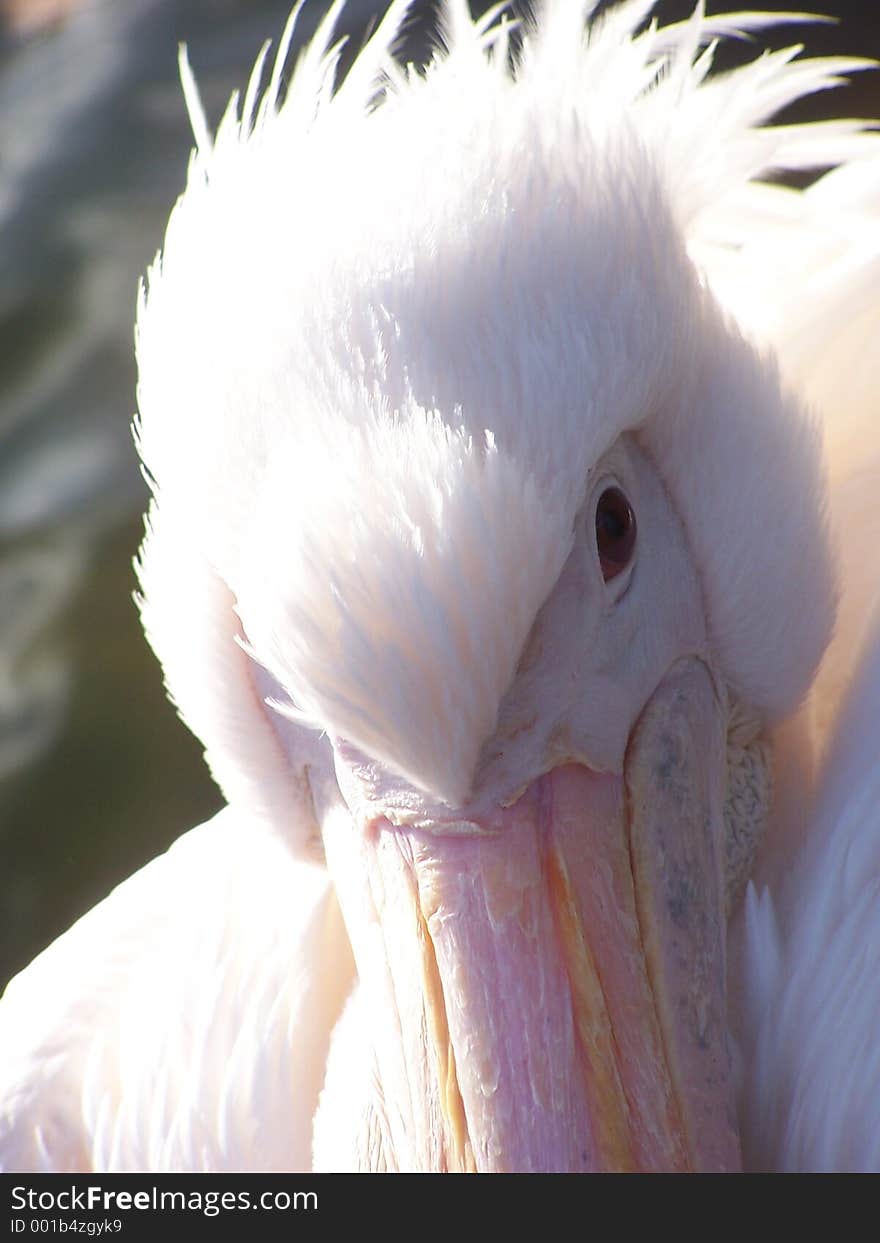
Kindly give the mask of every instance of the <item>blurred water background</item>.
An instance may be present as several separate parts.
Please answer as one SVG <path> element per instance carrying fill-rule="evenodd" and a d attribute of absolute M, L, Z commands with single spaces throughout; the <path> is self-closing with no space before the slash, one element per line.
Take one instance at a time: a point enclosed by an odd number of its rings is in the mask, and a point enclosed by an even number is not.
<path fill-rule="evenodd" d="M 128 429 L 135 404 L 132 330 L 137 280 L 160 245 L 168 212 L 184 183 L 190 137 L 177 76 L 177 43 L 186 41 L 210 119 L 216 122 L 232 89 L 243 86 L 263 39 L 280 36 L 291 0 L 0 0 L 0 985 L 118 882 L 222 804 L 202 764 L 200 749 L 166 703 L 158 668 L 142 637 L 131 596 L 135 586 L 131 563 L 141 537 L 145 494 Z M 880 6 L 873 0 L 819 4 L 842 19 L 838 25 L 796 29 L 775 39 L 775 47 L 806 39 L 811 51 L 880 56 Z M 798 116 L 880 115 L 880 74 L 862 74 L 854 87 L 799 107 Z M 379 0 L 349 0 L 343 23 L 354 49 L 385 5 Z M 429 48 L 435 9 L 427 2 L 416 7 L 407 53 L 417 59 Z M 325 0 L 305 0 L 299 35 L 308 36 L 326 8 Z M 694 0 L 670 0 L 657 6 L 661 16 L 683 16 Z M 754 7 L 783 10 L 784 4 L 763 2 Z M 739 6 L 709 3 L 710 12 Z"/>

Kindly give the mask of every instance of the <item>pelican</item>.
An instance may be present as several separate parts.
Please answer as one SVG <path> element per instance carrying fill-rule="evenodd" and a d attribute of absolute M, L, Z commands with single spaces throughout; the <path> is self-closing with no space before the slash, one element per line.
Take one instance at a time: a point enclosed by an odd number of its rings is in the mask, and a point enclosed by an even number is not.
<path fill-rule="evenodd" d="M 595 15 L 592 0 L 547 0 L 518 28 L 501 7 L 473 20 L 465 0 L 444 0 L 436 54 L 423 71 L 399 64 L 393 52 L 411 3 L 395 0 L 339 85 L 336 0 L 282 88 L 296 11 L 270 70 L 264 54 L 212 137 L 184 59 L 183 82 L 198 145 L 138 306 L 138 447 L 154 493 L 139 567 L 143 621 L 181 717 L 199 737 L 228 806 L 114 891 L 13 981 L 0 1008 L 0 1159 L 7 1170 L 588 1170 L 877 1169 L 880 1165 L 880 707 L 878 325 L 880 138 L 860 122 L 768 125 L 786 104 L 836 84 L 865 62 L 765 52 L 725 75 L 711 71 L 717 41 L 762 31 L 781 17 L 739 13 L 659 26 L 646 0 Z M 771 172 L 829 170 L 803 192 L 769 182 Z"/>

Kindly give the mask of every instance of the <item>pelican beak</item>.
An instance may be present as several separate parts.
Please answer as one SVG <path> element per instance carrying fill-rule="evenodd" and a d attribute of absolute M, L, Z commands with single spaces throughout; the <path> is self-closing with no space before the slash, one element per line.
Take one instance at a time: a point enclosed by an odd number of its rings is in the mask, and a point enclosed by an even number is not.
<path fill-rule="evenodd" d="M 329 831 L 327 849 L 366 995 L 389 1140 L 397 1168 L 499 1171 L 733 1170 L 740 1162 L 727 1046 L 722 814 L 725 755 L 722 716 L 712 676 L 695 658 L 674 665 L 641 714 L 630 737 L 622 776 L 599 774 L 571 763 L 535 779 L 513 806 L 498 811 L 490 832 L 450 837 L 441 825 L 401 829 L 380 816 L 356 834 Z"/>

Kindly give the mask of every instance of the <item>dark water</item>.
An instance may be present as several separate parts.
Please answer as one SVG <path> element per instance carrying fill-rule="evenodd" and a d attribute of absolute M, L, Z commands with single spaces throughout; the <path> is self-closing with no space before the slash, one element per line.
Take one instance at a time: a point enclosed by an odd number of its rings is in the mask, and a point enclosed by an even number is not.
<path fill-rule="evenodd" d="M 145 494 L 128 432 L 134 400 L 132 329 L 137 279 L 159 246 L 169 208 L 183 184 L 190 139 L 177 78 L 177 44 L 186 41 L 210 116 L 216 120 L 232 88 L 243 85 L 263 38 L 279 36 L 290 4 L 243 0 L 92 0 L 57 25 L 26 37 L 6 27 L 0 37 L 0 984 L 118 882 L 221 804 L 201 763 L 200 750 L 165 701 L 158 669 L 141 636 L 133 605 L 131 561 L 139 542 Z M 820 6 L 841 16 L 841 25 L 796 32 L 816 51 L 880 55 L 880 7 L 854 1 Z M 802 115 L 880 115 L 880 75 L 865 74 L 852 91 L 803 106 Z M 356 47 L 370 18 L 385 7 L 379 0 L 350 0 L 346 18 Z M 414 55 L 424 47 L 431 6 L 423 4 L 413 34 Z M 323 0 L 307 0 L 300 29 L 307 35 L 325 7 Z M 660 4 L 662 15 L 683 15 L 692 3 Z"/>

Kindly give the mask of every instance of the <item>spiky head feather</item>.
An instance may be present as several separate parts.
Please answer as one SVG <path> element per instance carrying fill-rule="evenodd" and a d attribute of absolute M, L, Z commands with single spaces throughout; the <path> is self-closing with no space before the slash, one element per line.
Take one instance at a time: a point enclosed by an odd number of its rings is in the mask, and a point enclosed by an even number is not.
<path fill-rule="evenodd" d="M 564 565 L 593 464 L 623 431 L 633 432 L 659 469 L 686 529 L 702 580 L 713 654 L 736 692 L 771 720 L 787 713 L 803 694 L 827 641 L 834 608 L 818 433 L 767 357 L 746 341 L 708 289 L 715 259 L 731 249 L 730 221 L 769 170 L 846 160 L 860 140 L 856 126 L 765 127 L 768 117 L 800 95 L 833 83 L 842 62 L 794 60 L 796 50 L 761 57 L 726 77 L 710 77 L 711 39 L 775 20 L 748 14 L 642 28 L 654 4 L 635 0 L 588 26 L 592 3 L 545 3 L 514 57 L 503 12 L 472 22 L 463 0 L 445 4 L 443 47 L 424 71 L 401 70 L 392 51 L 410 3 L 397 0 L 336 91 L 333 32 L 342 4 L 334 4 L 277 102 L 292 22 L 267 89 L 259 95 L 260 62 L 240 114 L 234 100 L 212 143 L 188 79 L 198 146 L 138 314 L 139 445 L 156 494 L 142 565 L 146 625 L 183 715 L 200 736 L 229 798 L 245 798 L 274 817 L 302 784 L 262 715 L 260 681 L 234 638 L 244 639 L 286 694 L 295 719 L 353 742 L 419 786 L 454 802 L 462 798 L 536 614 Z"/>

